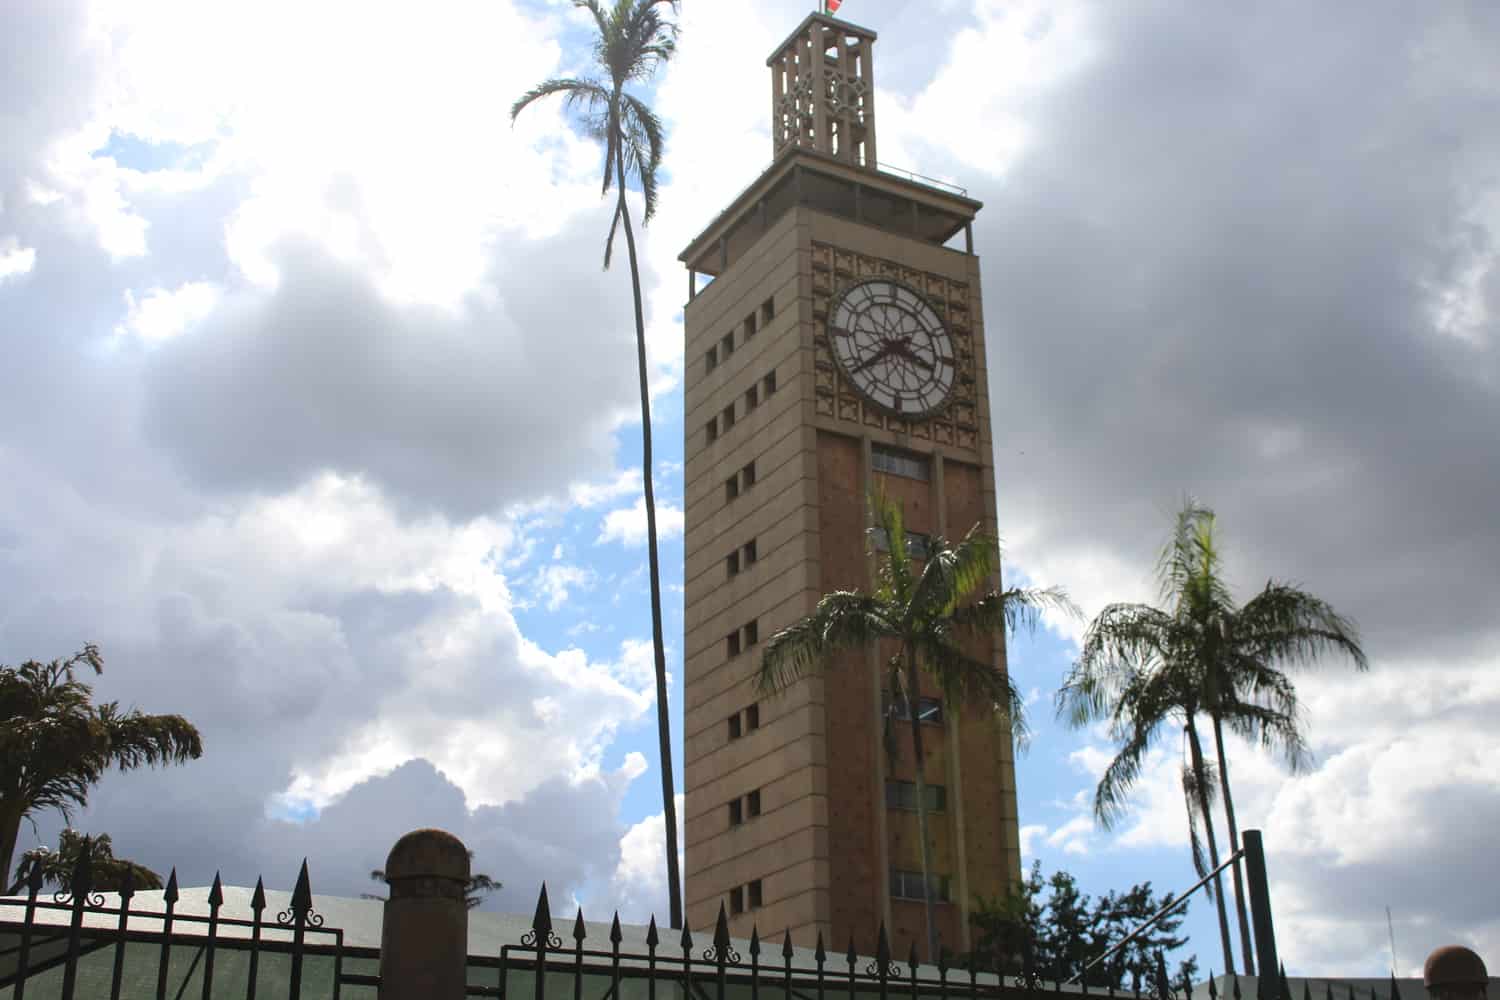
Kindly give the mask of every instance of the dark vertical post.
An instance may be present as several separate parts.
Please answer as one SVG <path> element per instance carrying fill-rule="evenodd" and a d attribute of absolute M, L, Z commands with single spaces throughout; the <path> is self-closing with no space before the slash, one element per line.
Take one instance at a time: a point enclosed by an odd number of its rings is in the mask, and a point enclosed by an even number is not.
<path fill-rule="evenodd" d="M 965 223 L 965 248 L 968 255 L 973 255 L 974 249 L 972 223 Z"/>
<path fill-rule="evenodd" d="M 752 924 L 752 935 L 749 946 L 749 952 L 751 959 L 751 1000 L 759 1000 L 759 957 L 761 950 L 758 935 L 758 925 Z"/>
<path fill-rule="evenodd" d="M 716 967 L 716 1000 L 724 1000 L 726 984 L 726 966 L 731 948 L 731 941 L 727 924 L 727 917 L 724 904 L 722 900 L 716 924 L 713 940 L 713 949 Z"/>
<path fill-rule="evenodd" d="M 690 266 L 688 269 L 688 278 L 689 300 L 690 302 L 695 299 L 697 290 L 697 273 L 695 269 Z"/>
<path fill-rule="evenodd" d="M 119 890 L 120 906 L 117 927 L 117 935 L 111 981 L 110 1000 L 119 1000 L 123 973 L 123 965 L 127 926 L 130 902 L 134 895 L 133 876 L 133 869 L 127 866 L 122 884 Z"/>
<path fill-rule="evenodd" d="M 888 981 L 891 958 L 888 935 L 884 919 L 879 926 L 876 953 L 876 960 L 878 979 L 878 988 L 880 1000 L 886 1000 L 888 993 Z"/>
<path fill-rule="evenodd" d="M 919 961 L 917 953 L 915 939 L 911 944 L 908 959 L 909 979 L 911 1000 L 918 1000 L 918 969 Z"/>
<path fill-rule="evenodd" d="M 300 994 L 303 962 L 305 951 L 305 931 L 312 905 L 307 859 L 304 858 L 290 903 L 290 914 L 293 932 L 291 971 L 289 989 L 289 1000 L 300 1000 Z M 386 948 L 382 947 L 382 959 Z M 282 922 L 280 915 L 277 922 Z"/>
<path fill-rule="evenodd" d="M 793 955 L 793 949 L 788 928 L 785 935 L 782 953 L 784 964 L 784 991 L 787 998 L 792 998 L 792 967 L 791 962 Z"/>
<path fill-rule="evenodd" d="M 940 996 L 946 1000 L 948 993 L 947 983 L 948 969 L 948 951 L 940 937 L 937 962 L 939 974 Z M 1003 977 L 1000 983 L 1003 987 Z"/>
<path fill-rule="evenodd" d="M 816 988 L 816 994 L 817 1000 L 824 1000 L 824 967 L 826 959 L 826 954 L 821 929 L 817 935 L 815 952 L 814 957 L 817 971 Z"/>
<path fill-rule="evenodd" d="M 545 882 L 543 882 L 536 907 L 530 932 L 536 952 L 534 967 L 534 1000 L 545 1000 L 546 953 L 553 937 L 550 909 Z M 528 943 L 523 936 L 523 946 Z M 655 930 L 653 917 L 652 932 Z"/>
<path fill-rule="evenodd" d="M 720 273 L 720 277 L 727 271 L 728 265 L 727 234 L 719 238 L 718 252 Z"/>
<path fill-rule="evenodd" d="M 210 911 L 207 938 L 204 950 L 204 968 L 202 994 L 203 1000 L 212 1000 L 212 987 L 216 941 L 218 929 L 219 913 L 223 900 L 222 886 L 220 874 L 217 870 L 208 898 Z"/>
<path fill-rule="evenodd" d="M 846 959 L 848 971 L 848 1000 L 856 1000 L 856 976 L 857 954 L 851 932 L 846 953 Z"/>
<path fill-rule="evenodd" d="M 584 919 L 582 915 L 581 905 L 577 909 L 573 933 L 575 947 L 574 1000 L 582 1000 L 583 955 L 586 930 Z"/>
<path fill-rule="evenodd" d="M 14 995 L 17 1000 L 23 1000 L 29 968 L 29 957 L 30 941 L 35 922 L 37 897 L 44 880 L 41 865 L 33 865 L 27 881 L 28 896 L 24 916 L 18 956 L 15 991 Z"/>
<path fill-rule="evenodd" d="M 650 920 L 646 941 L 648 949 L 648 1000 L 656 1000 L 656 952 L 659 941 L 659 937 L 654 914 Z"/>
<path fill-rule="evenodd" d="M 72 909 L 61 995 L 64 1000 L 73 1000 L 76 983 L 77 963 L 79 955 L 83 913 L 89 902 L 89 895 L 92 889 L 90 849 L 86 846 L 80 853 L 71 876 Z"/>
<path fill-rule="evenodd" d="M 620 946 L 623 937 L 617 909 L 614 914 L 609 937 L 611 944 L 611 996 L 617 998 L 620 994 Z"/>
<path fill-rule="evenodd" d="M 691 952 L 693 941 L 687 922 L 685 920 L 680 940 L 680 944 L 682 952 L 683 976 L 683 997 L 691 997 L 695 994 L 692 985 Z"/>
<path fill-rule="evenodd" d="M 162 930 L 162 940 L 158 966 L 157 989 L 157 1000 L 166 1000 L 171 944 L 171 934 L 175 905 L 179 897 L 175 866 L 171 870 L 163 898 L 165 905 Z"/>
<path fill-rule="evenodd" d="M 263 912 L 266 906 L 266 902 L 262 878 L 258 877 L 256 886 L 252 897 L 251 906 L 253 916 L 250 946 L 246 1000 L 255 1000 L 257 992 L 258 965 L 262 927 Z"/>
<path fill-rule="evenodd" d="M 1245 857 L 1247 888 L 1254 931 L 1255 957 L 1257 961 L 1258 992 L 1262 1000 L 1274 995 L 1279 963 L 1269 897 L 1267 872 L 1261 830 L 1247 828 L 1242 835 L 1242 847 Z"/>

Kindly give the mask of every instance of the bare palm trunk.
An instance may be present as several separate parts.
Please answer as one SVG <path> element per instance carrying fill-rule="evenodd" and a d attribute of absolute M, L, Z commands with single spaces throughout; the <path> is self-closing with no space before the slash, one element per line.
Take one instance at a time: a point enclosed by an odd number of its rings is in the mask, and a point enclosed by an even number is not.
<path fill-rule="evenodd" d="M 666 834 L 666 855 L 671 929 L 680 929 L 683 925 L 681 881 L 678 858 L 675 799 L 659 576 L 657 531 L 654 500 L 652 442 L 646 347 L 637 254 L 626 195 L 623 143 L 616 143 L 616 165 L 618 185 L 618 207 L 625 235 L 631 274 L 638 359 L 640 400 L 643 426 L 643 477 L 648 539 L 648 556 L 658 717 L 659 754 Z"/>
<path fill-rule="evenodd" d="M 1239 839 L 1229 780 L 1227 761 L 1220 717 L 1215 713 L 1212 718 L 1222 796 L 1227 821 L 1231 854 L 1236 855 L 1239 851 Z M 1236 856 L 1231 867 L 1242 953 L 1247 975 L 1254 969 L 1253 952 L 1240 861 Z"/>
<path fill-rule="evenodd" d="M 918 707 L 919 699 L 912 694 L 916 690 L 917 678 L 914 648 L 908 643 L 906 648 L 907 674 L 907 707 L 911 724 L 914 753 L 916 802 L 920 842 L 920 851 L 923 880 L 923 897 L 927 939 L 928 961 L 937 961 L 937 945 L 931 885 L 931 861 L 925 789 L 925 751 L 921 734 Z"/>
<path fill-rule="evenodd" d="M 1203 816 L 1212 868 L 1218 869 L 1219 860 L 1211 810 L 1209 806 L 1207 777 L 1202 751 L 1193 717 L 1189 713 L 1186 724 L 1192 767 L 1197 787 L 1197 792 L 1200 810 Z M 1232 976 L 1236 974 L 1220 874 L 1215 874 L 1213 879 L 1215 900 L 1225 963 L 1225 973 Z"/>
<path fill-rule="evenodd" d="M 7 885 L 12 877 L 12 863 L 19 836 L 19 827 L 25 811 L 18 804 L 7 803 L 0 804 L 0 885 Z"/>

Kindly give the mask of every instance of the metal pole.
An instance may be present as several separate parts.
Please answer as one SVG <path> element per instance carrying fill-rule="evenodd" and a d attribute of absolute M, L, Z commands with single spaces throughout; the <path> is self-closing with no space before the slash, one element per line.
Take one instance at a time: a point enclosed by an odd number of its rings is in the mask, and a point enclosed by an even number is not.
<path fill-rule="evenodd" d="M 1242 847 L 1245 857 L 1248 894 L 1254 932 L 1256 967 L 1258 978 L 1258 994 L 1261 998 L 1274 997 L 1277 991 L 1279 968 L 1268 888 L 1268 882 L 1261 830 L 1247 829 L 1242 834 Z"/>

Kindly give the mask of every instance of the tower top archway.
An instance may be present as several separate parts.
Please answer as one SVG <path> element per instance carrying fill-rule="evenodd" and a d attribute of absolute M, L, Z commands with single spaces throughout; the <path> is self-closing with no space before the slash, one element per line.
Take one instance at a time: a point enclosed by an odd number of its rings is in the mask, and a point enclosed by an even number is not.
<path fill-rule="evenodd" d="M 772 111 L 773 157 L 779 157 L 789 149 L 814 150 L 856 167 L 877 168 L 874 98 L 873 47 L 877 33 L 824 14 L 811 13 L 766 61 L 772 75 Z"/>

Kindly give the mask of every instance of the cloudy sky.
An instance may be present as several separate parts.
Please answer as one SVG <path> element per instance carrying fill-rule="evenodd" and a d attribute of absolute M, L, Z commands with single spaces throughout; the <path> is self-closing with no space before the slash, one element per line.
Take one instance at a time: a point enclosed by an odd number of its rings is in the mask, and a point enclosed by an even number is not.
<path fill-rule="evenodd" d="M 358 893 L 400 832 L 429 824 L 455 830 L 506 888 L 489 907 L 529 910 L 539 875 L 589 908 L 637 918 L 664 909 L 634 354 L 626 273 L 599 269 L 607 213 L 598 196 L 598 152 L 545 106 L 508 125 L 509 102 L 540 78 L 586 69 L 588 25 L 559 0 L 447 0 L 431 3 L 15 0 L 0 12 L 0 663 L 63 655 L 92 640 L 107 657 L 99 695 L 192 718 L 208 751 L 189 767 L 106 778 L 77 825 L 113 834 L 118 851 L 185 879 L 288 884 L 306 854 L 319 892 Z M 1485 3 L 846 0 L 844 14 L 878 32 L 880 151 L 890 163 L 961 183 L 979 200 L 1001 519 L 1012 577 L 1066 585 L 1086 610 L 1153 595 L 1150 566 L 1180 497 L 1192 492 L 1220 512 L 1232 581 L 1243 595 L 1275 576 L 1310 588 L 1361 623 L 1372 672 L 1333 663 L 1300 681 L 1317 762 L 1299 777 L 1243 746 L 1232 750 L 1241 823 L 1265 829 L 1282 950 L 1293 972 L 1380 975 L 1390 966 L 1385 907 L 1393 912 L 1398 970 L 1410 973 L 1433 945 L 1463 939 L 1500 964 L 1500 921 L 1489 886 L 1500 814 L 1499 665 L 1500 498 L 1500 7 Z M 813 3 L 686 0 L 680 56 L 649 93 L 671 129 L 659 216 L 644 240 L 671 670 L 681 667 L 682 246 L 770 161 L 765 57 Z M 1127 822 L 1108 834 L 1092 826 L 1087 799 L 1111 748 L 1100 734 L 1060 729 L 1049 707 L 1077 631 L 1067 624 L 1012 650 L 1037 734 L 1019 777 L 1027 856 L 1077 872 L 1087 890 L 1190 884 L 1175 740 L 1162 745 Z M 1199 907 L 1193 948 L 1205 966 L 1221 966 L 1209 910 Z M 22 843 L 56 839 L 57 819 L 43 816 Z"/>

